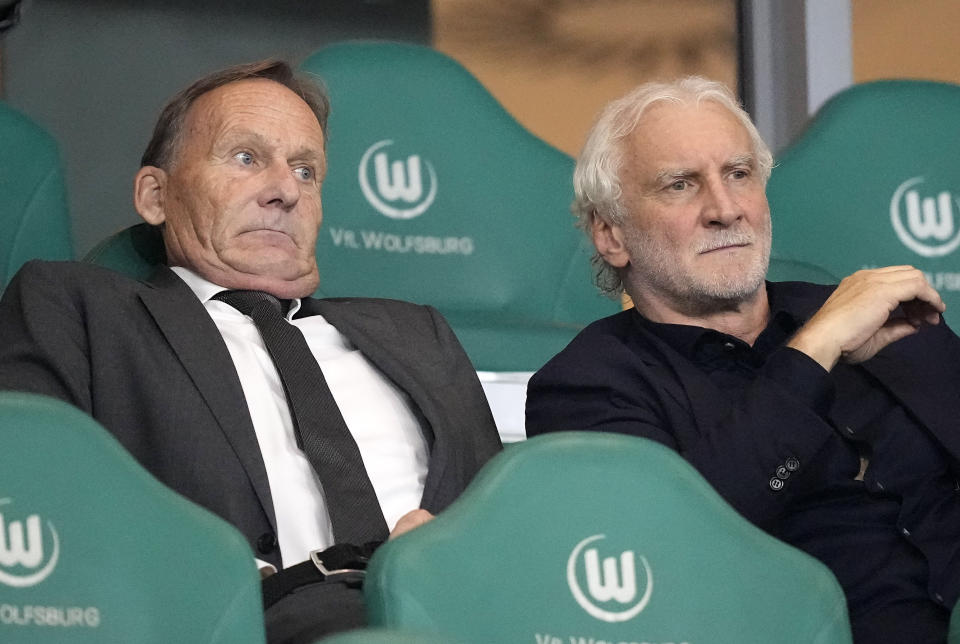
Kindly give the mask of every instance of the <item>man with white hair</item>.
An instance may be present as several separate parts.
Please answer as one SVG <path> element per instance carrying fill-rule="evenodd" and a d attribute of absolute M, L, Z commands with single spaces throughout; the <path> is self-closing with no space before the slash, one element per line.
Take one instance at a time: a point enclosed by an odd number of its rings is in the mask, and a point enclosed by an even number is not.
<path fill-rule="evenodd" d="M 627 291 L 635 306 L 591 325 L 531 379 L 527 399 L 527 435 L 564 430 L 611 431 L 651 438 L 679 451 L 741 513 L 762 528 L 827 563 L 846 591 L 855 638 L 859 642 L 944 642 L 950 610 L 960 594 L 959 402 L 946 385 L 960 382 L 960 341 L 941 321 L 944 303 L 919 270 L 906 265 L 859 271 L 833 287 L 796 282 L 765 282 L 771 246 L 771 219 L 764 189 L 772 167 L 772 156 L 747 115 L 724 86 L 698 77 L 645 85 L 606 107 L 590 134 L 576 168 L 574 212 L 595 245 L 599 287 L 610 295 Z"/>

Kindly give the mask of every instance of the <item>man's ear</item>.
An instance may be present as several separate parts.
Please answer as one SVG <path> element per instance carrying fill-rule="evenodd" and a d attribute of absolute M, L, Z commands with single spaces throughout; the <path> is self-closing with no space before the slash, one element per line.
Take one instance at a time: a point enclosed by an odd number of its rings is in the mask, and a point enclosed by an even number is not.
<path fill-rule="evenodd" d="M 591 216 L 591 233 L 593 241 L 598 253 L 607 264 L 616 268 L 622 268 L 628 265 L 630 261 L 630 256 L 624 240 L 623 227 L 611 223 L 594 211 Z"/>
<path fill-rule="evenodd" d="M 135 209 L 146 222 L 152 225 L 159 225 L 165 221 L 165 199 L 166 185 L 168 177 L 166 172 L 160 168 L 153 166 L 142 166 L 134 178 L 134 201 Z"/>

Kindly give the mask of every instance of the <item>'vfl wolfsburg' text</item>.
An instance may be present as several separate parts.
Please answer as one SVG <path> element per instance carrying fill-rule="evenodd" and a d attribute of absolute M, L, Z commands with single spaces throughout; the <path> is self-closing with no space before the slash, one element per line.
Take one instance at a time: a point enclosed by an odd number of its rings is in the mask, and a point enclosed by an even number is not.
<path fill-rule="evenodd" d="M 330 228 L 329 233 L 335 246 L 353 249 L 399 253 L 408 253 L 445 255 L 449 254 L 470 255 L 474 252 L 474 240 L 470 237 L 415 235 L 401 235 L 377 231 Z"/>
<path fill-rule="evenodd" d="M 566 639 L 546 633 L 535 633 L 536 644 L 577 644 L 690 644 L 686 641 L 666 642 L 652 642 L 645 640 L 635 640 L 627 641 L 616 639 L 609 640 L 587 636 L 568 636 Z"/>
<path fill-rule="evenodd" d="M 100 624 L 100 611 L 95 607 L 62 607 L 0 604 L 0 624 L 8 626 L 84 627 L 89 628 L 97 628 Z"/>

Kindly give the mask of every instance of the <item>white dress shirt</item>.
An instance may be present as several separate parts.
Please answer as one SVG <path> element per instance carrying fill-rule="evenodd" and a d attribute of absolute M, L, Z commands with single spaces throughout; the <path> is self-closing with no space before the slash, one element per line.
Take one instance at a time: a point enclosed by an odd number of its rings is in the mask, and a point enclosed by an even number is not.
<path fill-rule="evenodd" d="M 223 302 L 210 299 L 224 289 L 181 267 L 171 267 L 198 297 L 220 331 L 233 360 L 247 402 L 268 477 L 277 523 L 277 536 L 284 568 L 308 559 L 310 551 L 333 546 L 332 531 L 322 486 L 303 452 L 297 446 L 283 387 L 276 369 L 251 318 Z M 408 395 L 386 378 L 350 341 L 320 315 L 293 319 L 301 300 L 294 300 L 286 319 L 300 329 L 323 372 L 335 400 L 358 447 L 390 530 L 404 514 L 419 507 L 428 465 L 427 444 Z"/>

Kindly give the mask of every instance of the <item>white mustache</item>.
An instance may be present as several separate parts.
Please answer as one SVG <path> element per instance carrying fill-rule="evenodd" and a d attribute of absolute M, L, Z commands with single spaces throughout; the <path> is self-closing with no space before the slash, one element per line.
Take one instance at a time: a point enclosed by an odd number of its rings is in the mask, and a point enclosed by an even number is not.
<path fill-rule="evenodd" d="M 696 245 L 694 249 L 696 253 L 703 253 L 712 251 L 723 247 L 747 245 L 754 243 L 754 237 L 751 233 L 740 231 L 721 231 L 716 233 L 709 239 L 701 242 Z"/>

